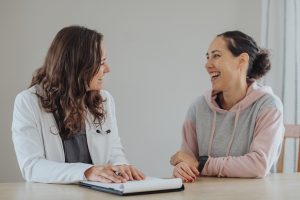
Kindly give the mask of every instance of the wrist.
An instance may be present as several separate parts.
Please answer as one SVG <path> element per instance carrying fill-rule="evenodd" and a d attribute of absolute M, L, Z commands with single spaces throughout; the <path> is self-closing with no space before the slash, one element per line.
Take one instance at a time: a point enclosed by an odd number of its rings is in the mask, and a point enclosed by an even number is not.
<path fill-rule="evenodd" d="M 198 170 L 200 173 L 201 174 L 204 167 L 209 157 L 207 156 L 200 156 L 198 159 Z"/>
<path fill-rule="evenodd" d="M 92 171 L 94 167 L 95 166 L 92 166 L 90 167 L 84 171 L 84 178 L 85 180 L 89 180 L 90 177 L 92 173 Z"/>

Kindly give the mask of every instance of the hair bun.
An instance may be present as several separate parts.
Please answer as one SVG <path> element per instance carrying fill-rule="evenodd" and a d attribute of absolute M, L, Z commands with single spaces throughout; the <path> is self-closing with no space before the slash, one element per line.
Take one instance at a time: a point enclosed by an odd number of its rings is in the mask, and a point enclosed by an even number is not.
<path fill-rule="evenodd" d="M 253 66 L 251 71 L 248 75 L 249 79 L 250 78 L 258 79 L 264 76 L 271 68 L 271 63 L 269 57 L 269 53 L 267 49 L 264 49 L 260 48 L 253 63 Z"/>

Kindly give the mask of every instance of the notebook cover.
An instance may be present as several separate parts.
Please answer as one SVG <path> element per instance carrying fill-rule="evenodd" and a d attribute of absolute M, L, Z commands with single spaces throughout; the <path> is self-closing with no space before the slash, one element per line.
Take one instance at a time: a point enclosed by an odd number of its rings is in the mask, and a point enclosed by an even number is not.
<path fill-rule="evenodd" d="M 141 192 L 127 193 L 123 193 L 122 191 L 111 189 L 113 188 L 106 188 L 89 184 L 80 182 L 79 184 L 82 188 L 83 187 L 99 191 L 105 192 L 122 196 L 142 195 L 149 194 L 162 193 L 173 192 L 182 191 L 184 190 L 184 186 L 182 183 L 182 187 L 173 189 L 166 189 L 162 190 L 146 191 Z"/>

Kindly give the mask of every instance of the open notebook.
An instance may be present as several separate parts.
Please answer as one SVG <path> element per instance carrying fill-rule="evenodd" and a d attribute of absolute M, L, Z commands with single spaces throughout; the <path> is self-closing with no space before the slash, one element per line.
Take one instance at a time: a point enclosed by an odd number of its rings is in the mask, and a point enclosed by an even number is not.
<path fill-rule="evenodd" d="M 88 181 L 82 181 L 80 182 L 80 186 L 81 186 L 96 190 L 115 194 L 120 195 L 128 195 L 147 194 L 165 192 L 171 192 L 184 190 L 184 186 L 181 179 L 180 178 L 164 179 L 152 177 L 146 177 L 146 179 L 141 181 L 129 181 L 125 183 L 104 183 Z"/>

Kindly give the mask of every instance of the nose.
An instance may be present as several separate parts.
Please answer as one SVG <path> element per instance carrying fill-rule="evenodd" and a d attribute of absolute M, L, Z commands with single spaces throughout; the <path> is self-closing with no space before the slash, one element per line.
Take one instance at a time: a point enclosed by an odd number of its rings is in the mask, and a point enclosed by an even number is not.
<path fill-rule="evenodd" d="M 206 61 L 205 67 L 207 70 L 212 67 L 213 67 L 213 65 L 210 59 L 207 59 L 207 63 Z"/>
<path fill-rule="evenodd" d="M 106 62 L 104 65 L 104 68 L 103 72 L 105 73 L 109 73 L 110 72 L 110 68 L 108 64 Z"/>

